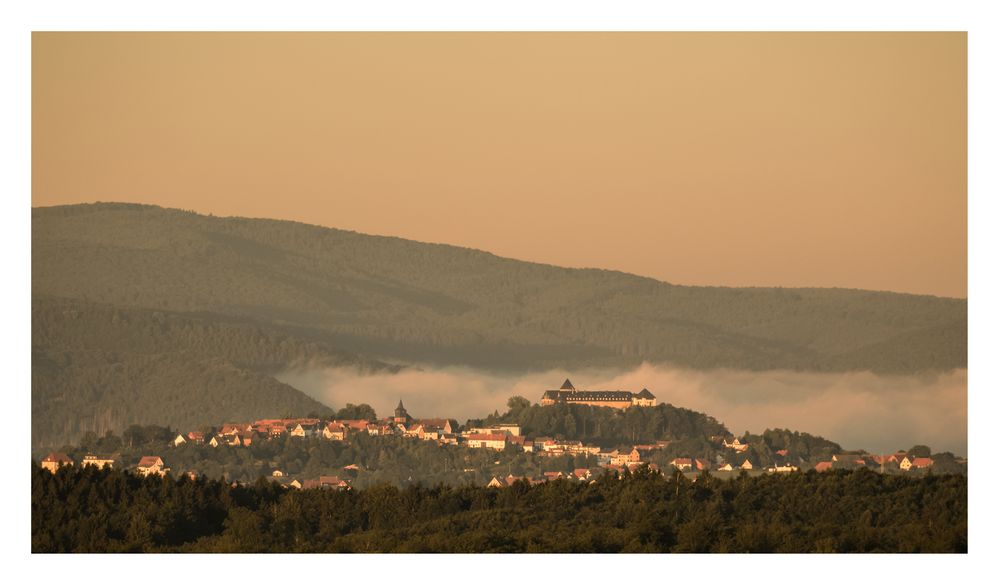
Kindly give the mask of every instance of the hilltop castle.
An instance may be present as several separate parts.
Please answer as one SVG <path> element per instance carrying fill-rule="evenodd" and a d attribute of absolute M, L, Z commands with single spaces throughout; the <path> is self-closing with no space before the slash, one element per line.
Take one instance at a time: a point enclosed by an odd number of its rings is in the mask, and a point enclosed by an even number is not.
<path fill-rule="evenodd" d="M 656 397 L 646 388 L 637 393 L 627 391 L 577 390 L 567 378 L 559 390 L 547 390 L 543 395 L 541 401 L 541 406 L 548 406 L 558 403 L 583 404 L 597 406 L 604 406 L 623 409 L 631 406 L 652 407 L 657 403 Z"/>

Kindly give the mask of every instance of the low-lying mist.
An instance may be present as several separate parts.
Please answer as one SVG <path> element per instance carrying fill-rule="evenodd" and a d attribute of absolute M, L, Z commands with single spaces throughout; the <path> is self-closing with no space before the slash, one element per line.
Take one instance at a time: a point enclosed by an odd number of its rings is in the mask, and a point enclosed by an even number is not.
<path fill-rule="evenodd" d="M 837 373 L 807 373 L 784 371 L 755 372 L 734 370 L 695 371 L 645 364 L 631 371 L 585 370 L 563 370 L 508 376 L 466 368 L 409 368 L 397 374 L 362 375 L 351 369 L 296 370 L 283 373 L 277 377 L 331 407 L 339 408 L 348 403 L 369 403 L 381 417 L 390 414 L 401 398 L 410 414 L 416 418 L 453 417 L 461 422 L 506 409 L 507 398 L 519 394 L 537 403 L 545 390 L 558 388 L 566 377 L 579 389 L 638 390 L 647 387 L 663 402 L 706 413 L 724 423 L 735 434 L 762 432 L 765 428 L 787 428 L 825 437 L 848 449 L 863 448 L 876 453 L 908 448 L 915 444 L 927 444 L 935 451 L 951 451 L 962 456 L 967 453 L 967 370 L 927 376 L 886 376 L 865 372 Z"/>

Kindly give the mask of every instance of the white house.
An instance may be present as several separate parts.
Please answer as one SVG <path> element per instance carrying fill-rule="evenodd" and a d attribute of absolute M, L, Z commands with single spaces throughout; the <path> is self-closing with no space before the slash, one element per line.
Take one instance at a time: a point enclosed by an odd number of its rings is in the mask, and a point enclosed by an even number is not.
<path fill-rule="evenodd" d="M 733 442 L 729 442 L 723 439 L 723 443 L 724 447 L 733 449 L 737 452 L 742 452 L 746 451 L 749 447 L 749 445 L 741 442 L 738 438 L 734 438 Z"/>
<path fill-rule="evenodd" d="M 474 448 L 489 448 L 497 450 L 501 450 L 505 449 L 508 434 L 475 434 L 469 435 L 465 438 L 467 446 Z"/>
<path fill-rule="evenodd" d="M 165 467 L 162 459 L 157 456 L 145 456 L 140 459 L 136 469 L 137 473 L 144 476 L 153 475 L 158 475 L 162 476 L 169 472 L 169 468 Z"/>
<path fill-rule="evenodd" d="M 73 462 L 66 454 L 59 452 L 52 452 L 42 459 L 41 464 L 42 468 L 54 473 L 61 467 L 66 466 L 72 466 Z"/>

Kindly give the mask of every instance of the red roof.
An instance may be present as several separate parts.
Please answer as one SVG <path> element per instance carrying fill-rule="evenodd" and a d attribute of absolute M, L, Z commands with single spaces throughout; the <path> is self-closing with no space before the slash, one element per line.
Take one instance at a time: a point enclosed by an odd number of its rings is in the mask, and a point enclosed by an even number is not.
<path fill-rule="evenodd" d="M 832 469 L 832 461 L 824 461 L 817 464 L 816 463 L 815 470 L 820 472 L 825 471 Z"/>
<path fill-rule="evenodd" d="M 65 453 L 59 452 L 51 452 L 41 461 L 46 462 L 51 462 L 72 463 L 72 461 Z"/>
<path fill-rule="evenodd" d="M 931 466 L 933 463 L 933 459 L 926 457 L 917 457 L 912 460 L 913 465 L 919 468 Z"/>
<path fill-rule="evenodd" d="M 141 467 L 151 467 L 157 465 L 163 465 L 162 459 L 157 456 L 145 456 L 140 459 L 138 466 Z"/>
<path fill-rule="evenodd" d="M 511 475 L 509 475 L 505 478 L 505 482 L 509 485 L 513 485 L 514 483 L 520 479 L 526 479 L 522 476 L 515 476 Z"/>

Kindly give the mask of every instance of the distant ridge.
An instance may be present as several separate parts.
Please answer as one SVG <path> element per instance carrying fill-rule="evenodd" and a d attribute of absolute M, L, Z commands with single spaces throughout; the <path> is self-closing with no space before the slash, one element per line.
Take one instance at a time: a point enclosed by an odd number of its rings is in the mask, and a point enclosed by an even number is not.
<path fill-rule="evenodd" d="M 610 366 L 630 367 L 644 361 L 696 368 L 786 369 L 820 371 L 872 370 L 878 372 L 910 373 L 967 367 L 967 301 L 898 293 L 838 289 L 738 288 L 679 286 L 619 272 L 595 269 L 570 269 L 503 258 L 482 251 L 266 219 L 222 218 L 140 204 L 101 203 L 32 209 L 32 293 L 122 306 L 233 317 L 284 330 L 356 353 L 382 358 L 520 370 L 551 367 Z"/>

